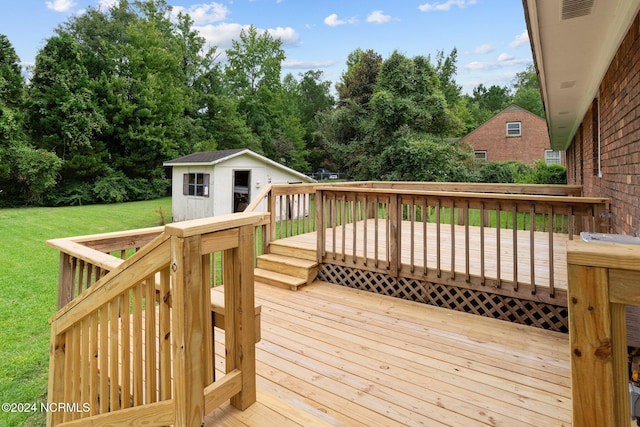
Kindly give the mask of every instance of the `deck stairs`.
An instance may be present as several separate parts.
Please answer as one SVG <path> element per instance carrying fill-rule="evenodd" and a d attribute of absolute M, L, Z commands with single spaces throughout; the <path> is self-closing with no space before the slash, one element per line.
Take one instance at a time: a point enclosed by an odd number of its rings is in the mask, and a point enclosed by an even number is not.
<path fill-rule="evenodd" d="M 257 265 L 254 271 L 254 277 L 256 281 L 286 289 L 295 290 L 307 284 L 312 283 L 317 274 L 318 264 L 316 260 L 317 256 L 315 250 L 302 249 L 276 240 L 269 245 L 269 253 L 261 255 L 257 257 Z"/>

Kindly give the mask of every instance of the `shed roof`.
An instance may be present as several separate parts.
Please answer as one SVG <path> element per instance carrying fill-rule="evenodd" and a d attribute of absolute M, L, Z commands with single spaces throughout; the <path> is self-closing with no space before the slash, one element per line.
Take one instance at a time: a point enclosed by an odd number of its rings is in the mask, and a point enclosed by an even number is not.
<path fill-rule="evenodd" d="M 202 152 L 198 152 L 183 156 L 164 163 L 165 166 L 171 166 L 186 163 L 192 164 L 195 163 L 209 164 L 216 163 L 219 161 L 238 154 L 244 151 L 250 151 L 246 149 L 231 149 L 227 150 L 212 151 Z"/>
<path fill-rule="evenodd" d="M 224 150 L 201 152 L 197 152 L 168 161 L 163 163 L 163 166 L 193 166 L 197 165 L 208 166 L 212 166 L 224 162 L 241 155 L 247 155 L 264 163 L 293 175 L 305 182 L 315 182 L 315 180 L 302 173 L 258 154 L 248 149 L 231 149 Z"/>

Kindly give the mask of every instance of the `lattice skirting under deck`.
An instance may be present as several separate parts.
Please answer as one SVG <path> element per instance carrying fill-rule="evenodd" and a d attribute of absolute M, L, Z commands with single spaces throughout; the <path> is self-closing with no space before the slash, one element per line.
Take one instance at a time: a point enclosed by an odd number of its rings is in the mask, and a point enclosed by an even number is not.
<path fill-rule="evenodd" d="M 566 307 L 511 297 L 488 292 L 484 292 L 443 284 L 428 282 L 414 279 L 394 278 L 386 274 L 329 264 L 321 264 L 317 279 L 336 284 L 436 306 L 512 322 L 560 332 L 568 332 L 568 311 Z"/>

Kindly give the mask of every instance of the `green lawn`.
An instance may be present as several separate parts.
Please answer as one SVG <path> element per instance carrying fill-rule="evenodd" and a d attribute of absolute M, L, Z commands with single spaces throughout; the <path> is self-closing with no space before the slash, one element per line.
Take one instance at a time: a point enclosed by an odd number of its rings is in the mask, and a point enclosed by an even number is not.
<path fill-rule="evenodd" d="M 160 224 L 162 216 L 170 222 L 171 198 L 164 198 L 150 201 L 108 205 L 97 205 L 73 207 L 0 209 L 0 399 L 2 403 L 40 403 L 46 401 L 50 330 L 47 320 L 56 312 L 58 262 L 59 258 L 58 252 L 44 243 L 48 239 L 155 226 Z M 45 413 L 23 414 L 0 412 L 0 426 L 44 426 Z"/>

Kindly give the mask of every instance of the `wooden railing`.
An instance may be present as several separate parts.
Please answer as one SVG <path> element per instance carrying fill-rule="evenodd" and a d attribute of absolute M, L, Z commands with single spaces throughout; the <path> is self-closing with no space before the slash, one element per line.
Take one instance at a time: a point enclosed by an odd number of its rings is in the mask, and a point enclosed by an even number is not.
<path fill-rule="evenodd" d="M 271 220 L 268 229 L 264 227 L 260 235 L 266 237 L 262 240 L 263 252 L 271 241 L 301 234 L 316 231 L 315 210 L 315 184 L 278 184 L 266 186 L 261 193 L 256 196 L 244 212 L 269 212 Z"/>
<path fill-rule="evenodd" d="M 625 305 L 640 305 L 640 246 L 598 243 L 575 241 L 568 246 L 567 260 L 569 269 L 569 333 L 570 337 L 573 419 L 573 427 L 589 426 L 612 427 L 632 425 L 630 413 L 626 310 Z"/>
<path fill-rule="evenodd" d="M 60 251 L 58 302 L 58 310 L 70 302 L 108 273 L 119 266 L 123 260 L 150 242 L 164 231 L 164 227 L 154 227 L 150 228 L 102 234 L 49 240 L 47 243 Z"/>
<path fill-rule="evenodd" d="M 47 425 L 160 425 L 201 426 L 204 416 L 229 399 L 236 408 L 244 409 L 255 401 L 255 326 L 253 285 L 254 229 L 256 224 L 268 222 L 264 214 L 246 213 L 172 224 L 148 232 L 131 234 L 146 236 L 137 242 L 122 235 L 90 236 L 65 242 L 60 239 L 49 242 L 66 253 L 61 258 L 61 290 L 81 293 L 65 305 L 51 318 L 51 346 L 48 397 L 49 402 L 62 402 L 77 410 L 50 412 L 47 417 Z M 226 375 L 215 379 L 210 288 L 217 268 L 224 279 Z M 133 247 L 154 234 L 159 235 L 124 260 L 95 249 L 122 251 L 114 241 L 127 242 Z M 70 298 L 68 292 L 61 301 Z"/>
<path fill-rule="evenodd" d="M 510 289 L 540 301 L 550 302 L 557 296 L 554 281 L 554 245 L 561 233 L 571 239 L 581 231 L 595 231 L 606 232 L 608 228 L 608 199 L 565 196 L 547 196 L 516 194 L 498 194 L 390 189 L 338 186 L 316 187 L 315 201 L 317 224 L 318 261 L 322 263 L 335 263 L 388 274 L 393 277 L 417 278 L 439 283 L 462 282 L 479 289 L 485 286 L 491 286 L 497 289 Z M 536 252 L 540 245 L 536 246 L 541 240 L 546 248 L 544 253 Z M 527 266 L 526 271 L 519 267 L 523 260 Z"/>

